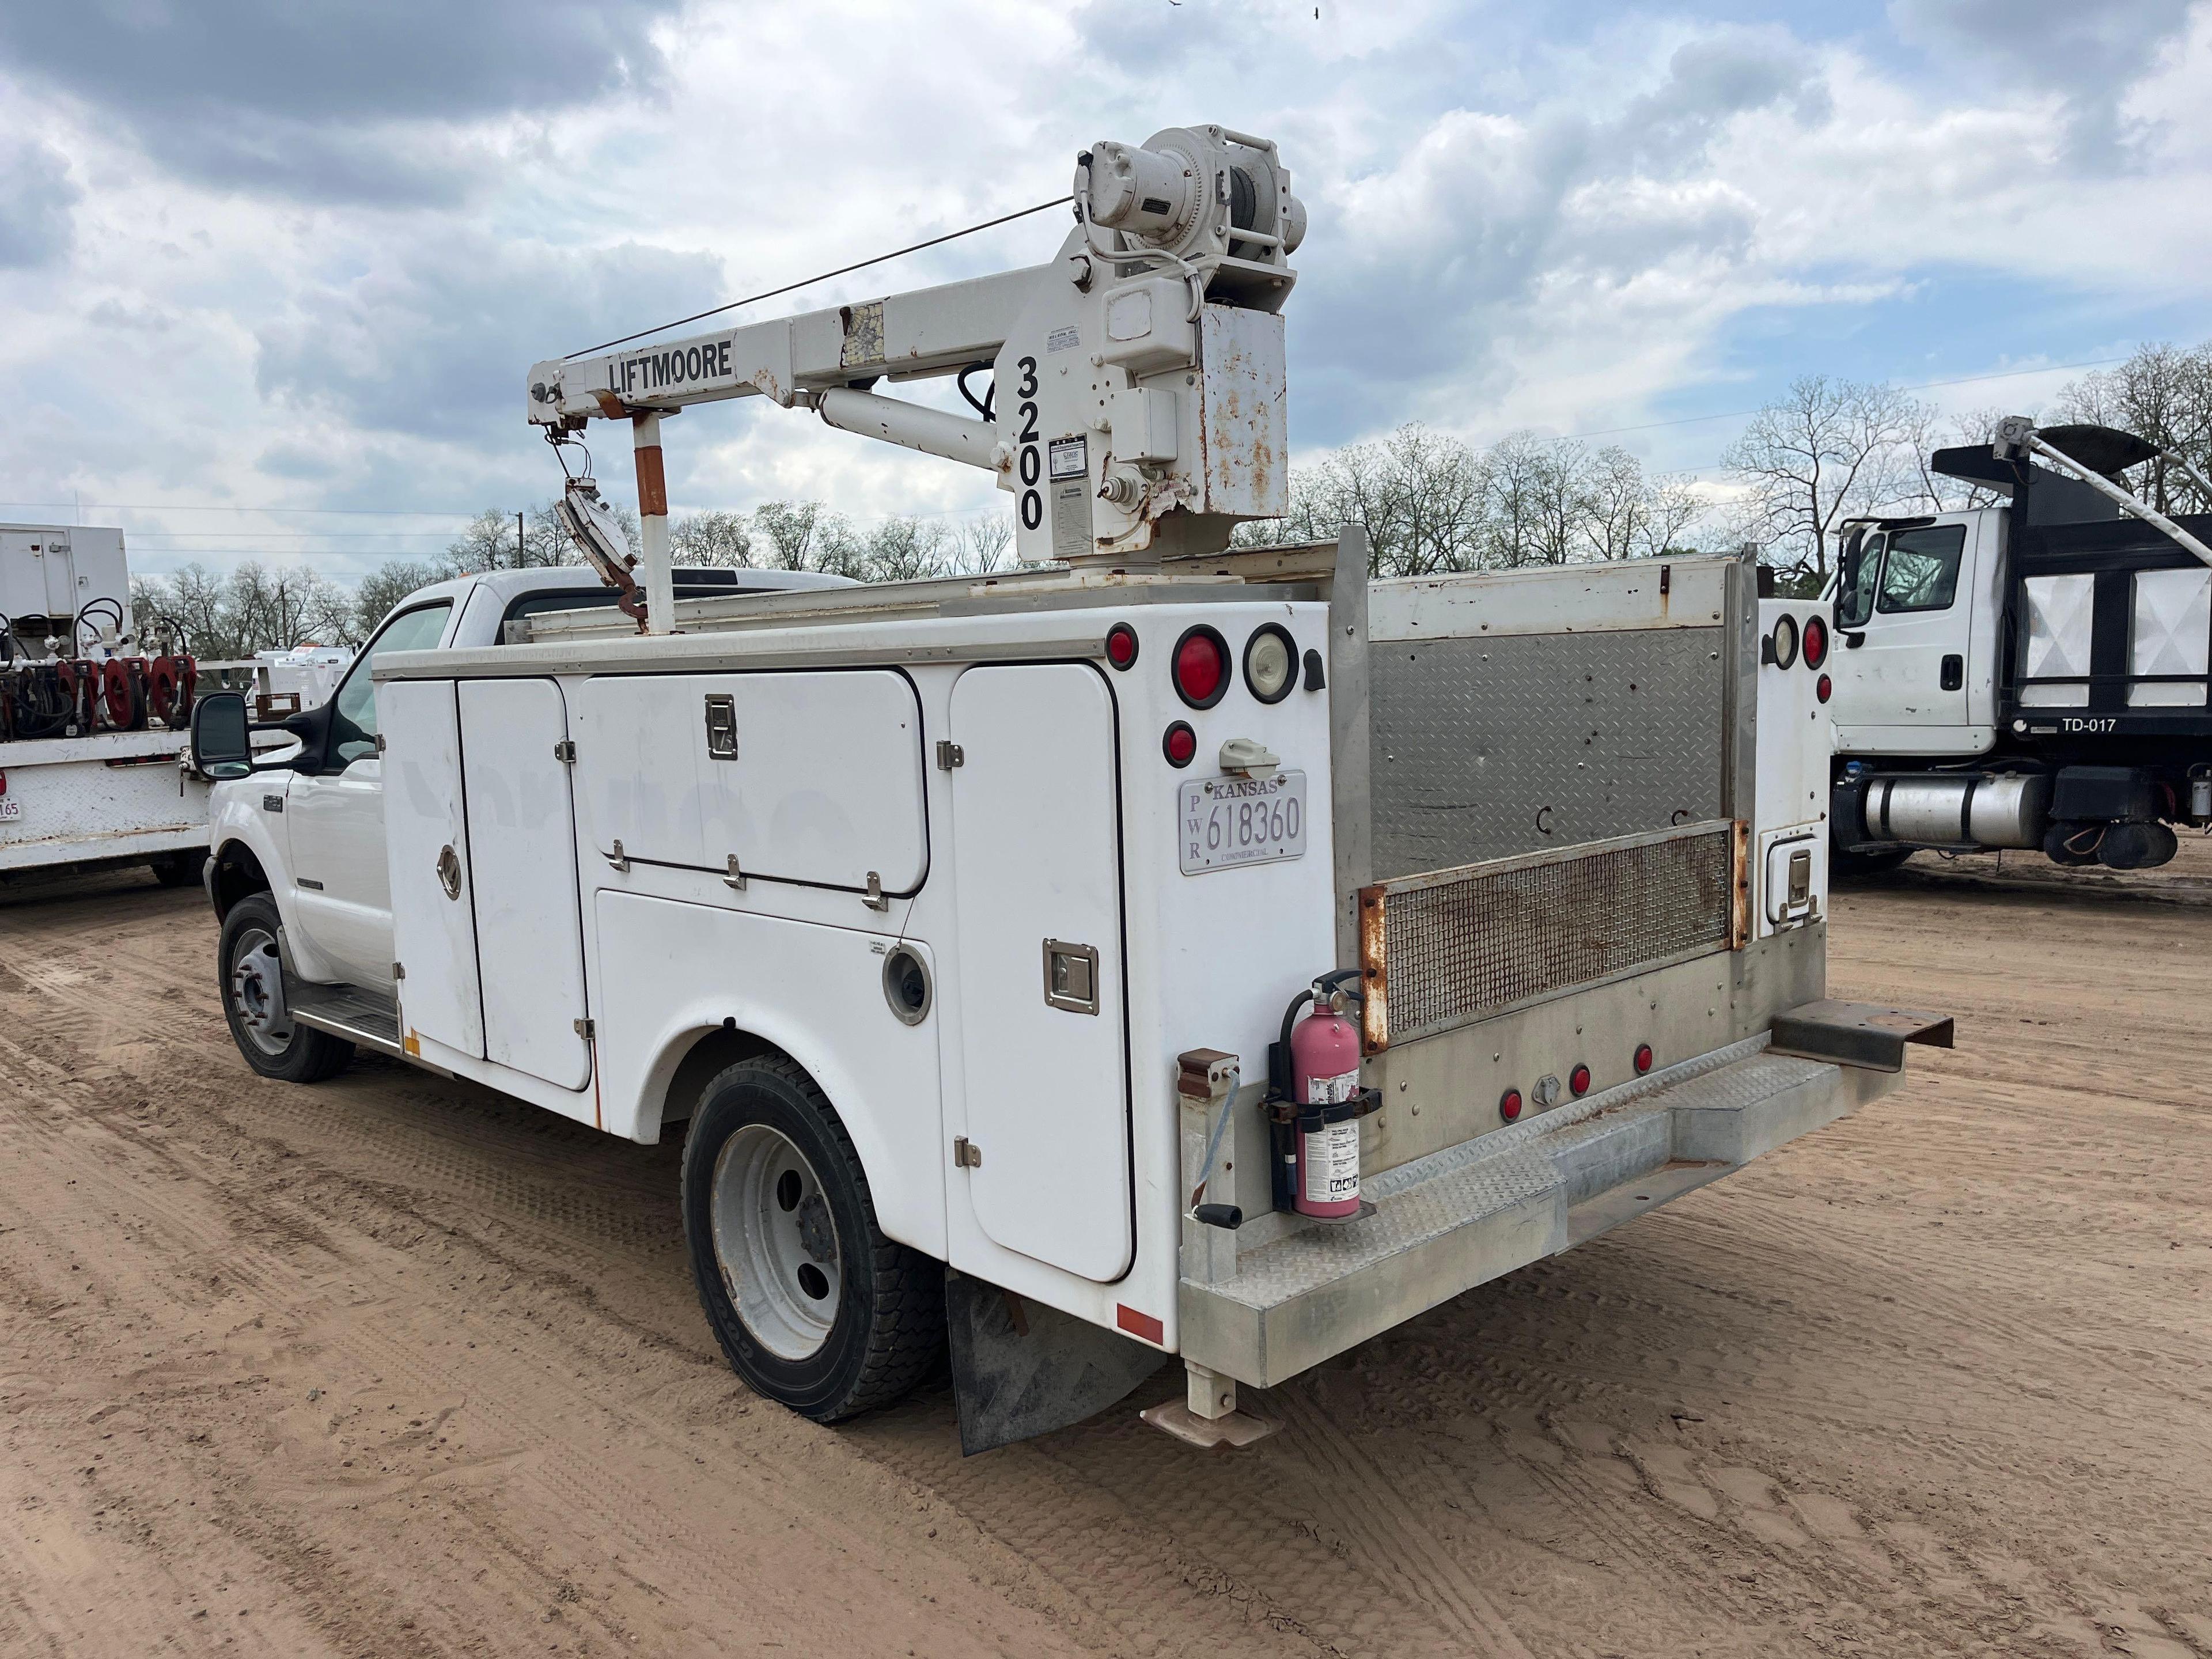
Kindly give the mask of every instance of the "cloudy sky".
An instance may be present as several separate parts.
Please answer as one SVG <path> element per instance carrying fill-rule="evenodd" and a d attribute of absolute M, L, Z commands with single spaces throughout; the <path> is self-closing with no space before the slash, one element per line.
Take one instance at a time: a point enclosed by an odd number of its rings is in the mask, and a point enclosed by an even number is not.
<path fill-rule="evenodd" d="M 0 362 L 13 391 L 0 453 L 0 517 L 124 524 L 140 570 L 250 556 L 308 558 L 337 576 L 448 540 L 462 514 L 545 497 L 558 472 L 521 417 L 532 362 L 1060 194 L 1085 143 L 1208 120 L 1277 137 L 1311 216 L 1290 318 L 1293 447 L 1308 453 L 1419 419 L 1480 441 L 1514 428 L 1607 435 L 1665 470 L 1711 470 L 1744 411 L 1807 371 L 1895 381 L 1960 407 L 2029 406 L 2079 371 L 2148 341 L 2211 336 L 2212 3 L 2143 0 L 1892 0 L 1886 5 L 1492 3 L 1109 0 L 1090 4 L 686 4 L 678 0 L 75 0 L 0 7 Z M 667 433 L 677 510 L 818 496 L 854 517 L 1005 508 L 979 473 L 872 445 L 754 400 L 690 412 Z M 1063 226 L 1038 217 L 760 307 L 772 314 L 1043 259 Z M 626 490 L 618 450 L 599 469 Z"/>

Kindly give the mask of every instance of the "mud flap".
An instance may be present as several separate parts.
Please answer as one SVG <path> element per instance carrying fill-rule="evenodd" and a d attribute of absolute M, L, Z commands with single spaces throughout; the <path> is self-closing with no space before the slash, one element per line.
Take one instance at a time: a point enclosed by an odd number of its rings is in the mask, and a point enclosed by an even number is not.
<path fill-rule="evenodd" d="M 973 1455 L 1046 1433 L 1082 1420 L 1122 1399 L 1163 1365 L 1170 1356 L 1132 1340 L 957 1271 L 947 1270 L 945 1296 L 951 1366 L 963 1455 Z"/>

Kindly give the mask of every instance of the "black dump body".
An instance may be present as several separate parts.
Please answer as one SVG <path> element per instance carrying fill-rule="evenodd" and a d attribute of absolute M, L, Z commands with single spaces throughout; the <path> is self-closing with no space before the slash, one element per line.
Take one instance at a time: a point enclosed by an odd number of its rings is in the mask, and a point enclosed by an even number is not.
<path fill-rule="evenodd" d="M 2192 763 L 2212 762 L 2212 706 L 2206 674 L 2142 672 L 2136 641 L 2138 575 L 2159 571 L 2203 572 L 2202 562 L 2154 526 L 2131 516 L 2085 483 L 2021 458 L 2001 459 L 1986 445 L 1936 451 L 1931 464 L 1936 471 L 1978 483 L 2010 497 L 2009 569 L 1998 641 L 2000 748 L 2057 763 L 2153 768 L 2160 775 L 2184 774 Z M 2040 435 L 2100 472 L 2114 473 L 2156 453 L 2141 441 L 2103 428 L 2044 428 Z M 2047 633 L 2062 593 L 2068 601 L 2067 639 L 2031 672 L 2028 633 L 2039 620 Z M 2212 544 L 2212 514 L 2175 515 L 2174 523 Z M 2146 590 L 2147 627 L 2156 625 L 2157 600 Z M 2054 584 L 2050 578 L 2086 578 L 2087 617 L 2081 616 L 2084 583 Z M 2191 613 L 2191 629 L 2212 624 Z M 2206 641 L 2198 641 L 2197 661 L 2203 663 Z"/>

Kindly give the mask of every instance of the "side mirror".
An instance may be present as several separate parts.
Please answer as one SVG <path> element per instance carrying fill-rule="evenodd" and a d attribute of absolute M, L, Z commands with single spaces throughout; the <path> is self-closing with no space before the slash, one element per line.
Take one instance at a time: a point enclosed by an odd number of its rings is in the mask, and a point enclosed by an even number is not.
<path fill-rule="evenodd" d="M 223 779 L 244 777 L 252 769 L 247 708 L 244 697 L 236 692 L 211 692 L 196 700 L 191 720 L 191 752 L 193 767 L 211 778 Z"/>

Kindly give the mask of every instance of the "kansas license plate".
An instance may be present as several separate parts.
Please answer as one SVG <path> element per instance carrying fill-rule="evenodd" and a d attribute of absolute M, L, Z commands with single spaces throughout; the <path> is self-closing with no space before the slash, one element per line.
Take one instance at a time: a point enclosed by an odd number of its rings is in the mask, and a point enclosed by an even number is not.
<path fill-rule="evenodd" d="M 1185 874 L 1304 856 L 1306 842 L 1306 774 L 1289 770 L 1264 780 L 1229 777 L 1188 780 L 1178 785 L 1179 861 Z"/>

